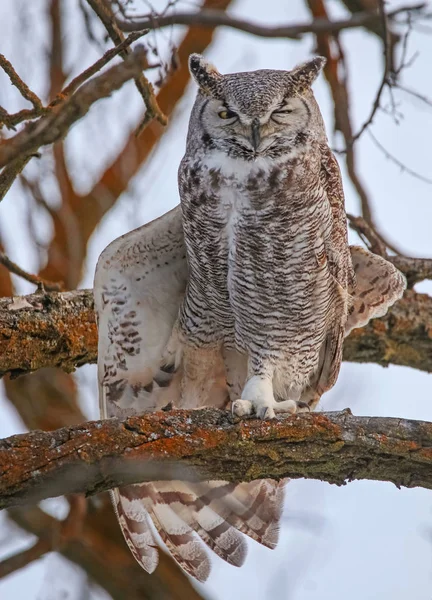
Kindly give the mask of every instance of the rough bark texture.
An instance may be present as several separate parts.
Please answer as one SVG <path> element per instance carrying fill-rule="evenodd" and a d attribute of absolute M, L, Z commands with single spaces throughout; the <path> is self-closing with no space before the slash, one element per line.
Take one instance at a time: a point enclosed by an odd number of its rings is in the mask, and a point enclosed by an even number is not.
<path fill-rule="evenodd" d="M 366 327 L 354 330 L 344 342 L 344 360 L 355 362 L 374 362 L 384 366 L 391 364 L 406 366 L 432 373 L 432 298 L 425 294 L 420 294 L 408 289 L 402 299 L 395 304 L 383 318 L 372 320 Z"/>
<path fill-rule="evenodd" d="M 60 367 L 69 373 L 78 366 L 97 361 L 97 333 L 93 303 L 93 295 L 91 290 L 79 290 L 74 292 L 56 293 L 39 293 L 19 298 L 0 298 L 0 375 L 10 372 L 14 376 L 46 367 Z"/>
<path fill-rule="evenodd" d="M 36 431 L 10 437 L 0 442 L 0 508 L 35 502 L 48 497 L 77 492 L 94 494 L 110 488 L 140 481 L 179 478 L 228 480 L 237 482 L 263 478 L 311 478 L 341 485 L 356 478 L 394 482 L 398 486 L 432 488 L 432 423 L 389 418 L 353 417 L 349 410 L 337 413 L 303 414 L 267 421 L 234 419 L 228 412 L 211 409 L 193 411 L 158 412 L 121 421 L 117 419 L 92 422 L 51 432 Z"/>
<path fill-rule="evenodd" d="M 0 299 L 0 376 L 9 373 L 13 376 L 47 367 L 59 367 L 69 372 L 78 366 L 97 361 L 97 334 L 91 290 L 79 290 L 75 292 L 35 294 L 15 299 L 8 298 Z M 432 297 L 408 290 L 403 298 L 383 318 L 372 321 L 367 327 L 353 331 L 345 342 L 344 360 L 358 362 L 374 362 L 384 366 L 390 363 L 432 372 Z"/>

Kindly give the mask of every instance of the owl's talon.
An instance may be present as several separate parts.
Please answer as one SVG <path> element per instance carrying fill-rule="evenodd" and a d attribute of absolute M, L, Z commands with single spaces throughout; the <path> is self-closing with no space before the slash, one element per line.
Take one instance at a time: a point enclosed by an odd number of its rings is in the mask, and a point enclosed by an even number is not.
<path fill-rule="evenodd" d="M 275 418 L 275 412 L 273 408 L 269 406 L 264 406 L 257 411 L 257 417 L 262 420 L 270 420 Z"/>
<path fill-rule="evenodd" d="M 297 403 L 297 412 L 311 412 L 311 410 L 309 404 L 299 401 Z"/>
<path fill-rule="evenodd" d="M 251 401 L 239 399 L 232 403 L 232 414 L 239 417 L 248 416 L 254 413 Z"/>

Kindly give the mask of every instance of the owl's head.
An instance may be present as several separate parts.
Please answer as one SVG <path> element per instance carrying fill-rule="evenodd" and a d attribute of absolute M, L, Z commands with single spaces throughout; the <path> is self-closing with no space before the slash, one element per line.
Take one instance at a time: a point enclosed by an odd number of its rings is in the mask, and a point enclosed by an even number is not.
<path fill-rule="evenodd" d="M 190 71 L 199 88 L 197 99 L 191 119 L 189 141 L 199 142 L 196 136 L 201 136 L 201 141 L 235 156 L 251 159 L 257 156 L 278 156 L 294 145 L 303 143 L 307 137 L 325 138 L 324 127 L 319 109 L 312 92 L 311 86 L 325 64 L 325 58 L 317 57 L 289 71 L 261 70 L 223 75 L 200 55 L 192 54 L 189 59 Z"/>

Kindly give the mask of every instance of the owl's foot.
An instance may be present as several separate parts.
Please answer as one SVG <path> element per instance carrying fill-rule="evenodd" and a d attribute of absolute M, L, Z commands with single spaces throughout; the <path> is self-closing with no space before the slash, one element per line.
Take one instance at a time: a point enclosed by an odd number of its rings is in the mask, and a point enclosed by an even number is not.
<path fill-rule="evenodd" d="M 272 380 L 261 376 L 255 375 L 248 380 L 242 392 L 242 398 L 233 402 L 232 409 L 233 414 L 240 417 L 254 414 L 261 419 L 273 419 L 275 416 L 275 412 L 295 412 L 296 408 L 296 403 L 291 401 L 286 401 L 283 403 L 277 403 L 274 398 Z"/>
<path fill-rule="evenodd" d="M 310 410 L 309 406 L 302 402 L 297 402 L 293 400 L 289 400 L 277 402 L 274 399 L 271 404 L 266 404 L 255 401 L 240 399 L 232 402 L 232 413 L 239 417 L 254 415 L 263 420 L 274 418 L 276 413 L 286 413 L 293 414 L 299 412 L 309 412 Z"/>
<path fill-rule="evenodd" d="M 274 418 L 273 403 L 274 405 L 273 387 L 271 379 L 255 375 L 250 378 L 246 383 L 241 395 L 242 399 L 234 401 L 232 405 L 232 411 L 234 415 L 241 416 L 251 415 L 255 413 L 260 419 Z"/>

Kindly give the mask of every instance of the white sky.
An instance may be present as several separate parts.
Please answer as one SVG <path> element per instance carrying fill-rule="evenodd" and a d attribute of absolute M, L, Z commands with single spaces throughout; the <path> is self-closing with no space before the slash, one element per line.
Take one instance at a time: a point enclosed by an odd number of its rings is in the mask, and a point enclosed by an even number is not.
<path fill-rule="evenodd" d="M 289 484 L 279 547 L 274 552 L 252 543 L 246 565 L 241 569 L 232 568 L 215 557 L 213 573 L 202 589 L 207 598 L 231 600 L 246 597 L 250 600 L 328 600 L 379 598 L 430 600 L 432 577 L 432 494 L 425 489 L 398 490 L 390 484 L 371 482 L 353 482 L 342 488 L 319 482 L 298 480 Z M 359 171 L 372 200 L 377 223 L 407 254 L 431 257 L 432 187 L 402 172 L 378 150 L 366 133 L 357 146 Z M 91 286 L 96 260 L 102 249 L 115 237 L 161 214 L 178 202 L 176 173 L 184 148 L 187 123 L 194 92 L 192 86 L 178 109 L 172 125 L 149 162 L 111 212 L 104 219 L 90 242 L 87 267 L 82 287 Z M 406 368 L 344 363 L 337 386 L 323 398 L 321 410 L 339 410 L 349 405 L 354 414 L 402 417 L 432 421 L 431 380 L 429 375 Z M 87 118 L 75 127 L 67 139 L 68 157 L 81 191 L 89 187 L 108 156 L 114 156 L 141 109 L 141 102 L 131 84 L 111 99 L 100 103 Z M 230 30 L 219 30 L 207 55 L 222 72 L 268 68 L 288 68 L 310 56 L 314 50 L 311 36 L 299 42 L 261 39 Z M 432 109 L 402 93 L 395 94 L 404 117 L 398 127 L 389 116 L 379 113 L 371 130 L 384 146 L 412 169 L 432 178 L 431 160 Z M 51 555 L 0 582 L 0 599 L 24 598 L 28 600 L 78 599 L 83 577 L 78 569 L 55 555 Z M 356 130 L 369 113 L 382 70 L 381 47 L 374 37 L 360 29 L 341 34 L 349 66 L 353 120 Z M 41 94 L 44 84 L 32 47 L 48 36 L 37 17 L 47 0 L 37 0 L 26 7 L 29 17 L 27 45 L 14 34 L 0 40 L 0 51 L 21 66 L 20 74 Z M 31 270 L 37 266 L 26 241 L 23 204 L 17 185 L 0 205 L 0 228 L 12 257 Z M 240 0 L 234 3 L 231 12 L 264 23 L 298 22 L 309 19 L 302 0 L 283 3 L 279 0 Z M 416 61 L 404 75 L 404 83 L 432 99 L 431 67 L 432 36 L 414 30 L 410 38 L 410 54 L 420 53 Z M 16 535 L 0 516 L 0 557 L 30 543 L 30 538 Z M 91 403 L 86 408 L 89 417 L 97 417 L 96 376 L 94 367 L 85 367 L 77 373 Z M 81 46 L 72 45 L 76 54 L 68 58 L 74 73 L 91 64 L 99 54 L 81 35 Z M 0 397 L 0 437 L 25 430 L 5 399 Z M 327 87 L 322 77 L 314 87 L 331 137 L 332 111 Z M 24 0 L 4 0 L 0 5 L 0 21 L 6 18 L 11 22 L 10 31 L 18 31 L 17 8 Z M 358 201 L 343 169 L 347 211 L 358 214 Z M 0 103 L 10 108 L 16 97 L 0 77 Z M 67 36 L 80 26 L 74 1 L 69 4 Z M 344 15 L 337 2 L 327 2 L 336 16 Z M 49 236 L 49 227 L 38 221 L 40 235 Z M 54 576 L 55 596 L 45 593 Z M 427 282 L 417 288 L 431 292 L 431 285 Z M 92 592 L 92 598 L 106 598 L 104 593 Z M 402 3 L 387 1 L 389 9 Z"/>

